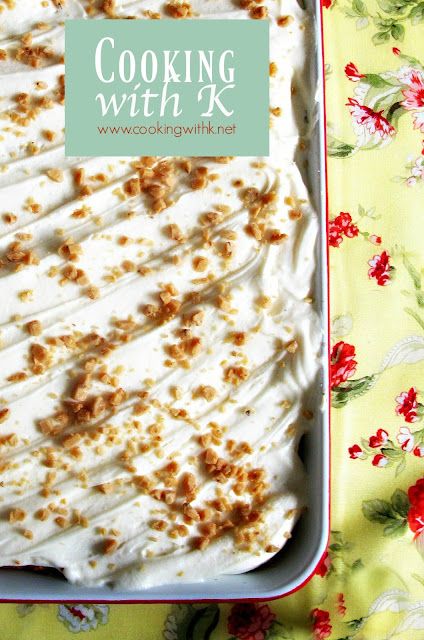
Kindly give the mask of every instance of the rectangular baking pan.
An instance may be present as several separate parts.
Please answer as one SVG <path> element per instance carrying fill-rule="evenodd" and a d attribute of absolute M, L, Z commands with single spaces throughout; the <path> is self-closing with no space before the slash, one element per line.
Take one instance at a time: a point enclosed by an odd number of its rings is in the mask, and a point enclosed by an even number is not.
<path fill-rule="evenodd" d="M 304 6 L 313 14 L 315 29 L 314 55 L 311 59 L 310 79 L 311 101 L 315 101 L 311 113 L 314 123 L 310 142 L 307 172 L 304 176 L 314 206 L 320 221 L 320 231 L 316 247 L 317 259 L 314 288 L 317 308 L 321 315 L 323 332 L 322 367 L 317 384 L 316 392 L 315 415 L 309 431 L 302 439 L 300 453 L 308 475 L 308 507 L 295 526 L 292 539 L 270 561 L 248 573 L 236 575 L 223 575 L 215 579 L 199 583 L 165 585 L 140 591 L 125 591 L 108 588 L 87 588 L 71 585 L 64 579 L 43 572 L 39 573 L 22 570 L 0 569 L 0 602 L 49 602 L 71 601 L 78 602 L 119 602 L 123 603 L 180 601 L 269 600 L 287 595 L 303 586 L 313 574 L 326 548 L 329 534 L 329 412 L 328 357 L 329 349 L 328 304 L 327 195 L 326 172 L 324 85 L 323 62 L 322 13 L 320 0 L 305 0 Z"/>

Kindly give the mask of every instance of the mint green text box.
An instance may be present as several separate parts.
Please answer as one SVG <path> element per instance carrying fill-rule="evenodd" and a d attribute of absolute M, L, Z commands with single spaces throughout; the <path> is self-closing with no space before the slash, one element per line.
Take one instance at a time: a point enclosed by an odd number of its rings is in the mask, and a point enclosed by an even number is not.
<path fill-rule="evenodd" d="M 66 20 L 66 44 L 65 151 L 67 156 L 90 156 L 175 155 L 208 156 L 233 155 L 238 156 L 269 155 L 269 26 L 267 21 L 239 20 L 165 20 Z M 103 116 L 101 108 L 108 105 L 113 93 L 120 109 L 114 114 L 111 106 Z M 101 78 L 96 72 L 96 49 Z M 222 58 L 221 70 L 218 62 L 224 51 L 231 51 Z M 173 62 L 166 66 L 165 54 Z M 211 101 L 211 96 L 218 95 L 218 101 Z M 203 58 L 199 58 L 198 51 L 204 51 Z M 178 93 L 178 102 L 171 97 Z M 99 44 L 103 40 L 100 54 Z"/>

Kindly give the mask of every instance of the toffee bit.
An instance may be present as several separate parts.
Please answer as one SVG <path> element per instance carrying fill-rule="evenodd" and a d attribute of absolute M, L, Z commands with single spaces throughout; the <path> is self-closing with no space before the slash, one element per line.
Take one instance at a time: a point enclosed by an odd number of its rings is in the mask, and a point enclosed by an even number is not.
<path fill-rule="evenodd" d="M 41 334 L 42 328 L 41 322 L 37 320 L 34 320 L 30 321 L 25 325 L 28 333 L 32 336 L 38 336 Z"/>
<path fill-rule="evenodd" d="M 233 344 L 237 346 L 241 346 L 245 344 L 247 339 L 247 334 L 244 332 L 234 332 L 232 335 L 232 340 Z"/>
<path fill-rule="evenodd" d="M 91 285 L 85 290 L 86 296 L 93 300 L 98 299 L 100 296 L 100 290 L 97 286 Z"/>
<path fill-rule="evenodd" d="M 25 511 L 19 508 L 15 508 L 15 509 L 10 510 L 8 519 L 11 524 L 22 521 L 26 518 L 26 514 L 27 515 Z"/>
<path fill-rule="evenodd" d="M 50 169 L 46 171 L 47 176 L 53 181 L 56 182 L 63 182 L 64 178 L 64 175 L 62 170 L 58 169 Z"/>
<path fill-rule="evenodd" d="M 68 519 L 62 516 L 59 516 L 54 519 L 54 520 L 57 525 L 61 528 L 65 528 L 69 526 L 69 524 L 70 524 Z"/>
<path fill-rule="evenodd" d="M 193 545 L 194 549 L 202 551 L 208 547 L 210 543 L 210 539 L 205 536 L 201 536 L 203 537 L 197 537 L 193 539 Z"/>
<path fill-rule="evenodd" d="M 116 17 L 116 0 L 103 0 L 100 7 L 103 12 L 109 17 L 112 18 Z"/>
<path fill-rule="evenodd" d="M 198 272 L 203 272 L 207 269 L 208 265 L 208 259 L 205 257 L 201 256 L 197 256 L 193 258 L 193 269 Z"/>
<path fill-rule="evenodd" d="M 169 224 L 167 228 L 166 227 L 166 232 L 169 238 L 176 241 L 176 242 L 180 243 L 184 242 L 186 238 L 185 237 L 178 225 L 173 223 L 174 224 Z"/>
<path fill-rule="evenodd" d="M 8 408 L 4 408 L 0 410 L 0 423 L 2 423 L 6 421 L 10 416 L 10 409 Z"/>
<path fill-rule="evenodd" d="M 109 538 L 104 540 L 103 547 L 103 552 L 105 555 L 109 555 L 113 553 L 117 548 L 118 547 L 118 543 L 117 539 Z"/>
<path fill-rule="evenodd" d="M 298 342 L 295 340 L 293 340 L 286 344 L 286 349 L 289 353 L 293 353 L 292 354 L 296 352 L 298 348 Z"/>
<path fill-rule="evenodd" d="M 170 2 L 165 5 L 165 13 L 170 17 L 176 19 L 182 19 L 192 17 L 192 12 L 191 5 L 187 2 Z"/>
<path fill-rule="evenodd" d="M 155 530 L 159 531 L 163 531 L 167 528 L 167 524 L 166 521 L 162 520 L 154 520 L 150 523 L 150 527 Z"/>
<path fill-rule="evenodd" d="M 259 6 L 255 6 L 251 8 L 249 14 L 252 19 L 265 19 L 268 15 L 268 10 L 266 6 L 261 5 Z"/>
<path fill-rule="evenodd" d="M 38 520 L 43 521 L 47 520 L 49 518 L 50 512 L 48 509 L 42 508 L 35 513 L 35 516 Z"/>
<path fill-rule="evenodd" d="M 285 240 L 288 238 L 287 234 L 279 232 L 278 230 L 271 230 L 269 233 L 268 238 L 268 242 L 271 244 L 280 244 Z"/>
<path fill-rule="evenodd" d="M 215 397 L 217 393 L 217 391 L 212 386 L 208 385 L 201 385 L 195 390 L 194 395 L 195 398 L 200 397 L 205 399 L 206 401 L 211 402 Z"/>
<path fill-rule="evenodd" d="M 281 16 L 277 18 L 277 25 L 280 27 L 285 27 L 292 23 L 294 19 L 291 15 L 284 15 L 286 16 Z"/>
<path fill-rule="evenodd" d="M 226 382 L 236 386 L 248 378 L 249 374 L 248 370 L 244 367 L 240 366 L 229 366 L 225 372 L 224 379 Z"/>

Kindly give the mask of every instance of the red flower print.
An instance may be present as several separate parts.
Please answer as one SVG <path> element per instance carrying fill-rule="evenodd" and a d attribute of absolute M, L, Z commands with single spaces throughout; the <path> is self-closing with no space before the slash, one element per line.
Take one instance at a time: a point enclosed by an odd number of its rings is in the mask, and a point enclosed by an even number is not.
<path fill-rule="evenodd" d="M 328 231 L 329 237 L 329 242 L 330 246 L 337 247 L 341 244 L 343 240 L 342 231 L 340 227 L 336 224 L 334 220 L 330 220 L 329 223 L 329 227 Z"/>
<path fill-rule="evenodd" d="M 358 124 L 364 126 L 369 133 L 372 134 L 378 133 L 380 137 L 384 139 L 395 134 L 395 130 L 388 120 L 382 116 L 383 110 L 376 112 L 365 105 L 361 105 L 355 98 L 349 98 L 347 105 L 352 116 L 357 123 Z"/>
<path fill-rule="evenodd" d="M 346 75 L 348 79 L 354 82 L 358 81 L 365 76 L 364 74 L 360 74 L 355 64 L 351 62 L 346 65 L 344 70 Z"/>
<path fill-rule="evenodd" d="M 422 444 L 416 446 L 413 451 L 413 454 L 418 457 L 424 457 L 424 444 Z"/>
<path fill-rule="evenodd" d="M 354 360 L 356 354 L 354 346 L 341 341 L 333 346 L 330 359 L 330 384 L 332 389 L 339 386 L 343 382 L 355 374 L 357 362 Z"/>
<path fill-rule="evenodd" d="M 276 617 L 267 604 L 239 603 L 233 606 L 229 615 L 227 624 L 228 632 L 233 636 L 241 640 L 264 640 L 266 633 L 274 621 Z"/>
<path fill-rule="evenodd" d="M 368 271 L 368 277 L 376 279 L 378 285 L 383 286 L 387 285 L 390 280 L 390 273 L 393 269 L 389 263 L 389 259 L 390 257 L 386 251 L 382 251 L 381 255 L 374 255 L 372 259 L 367 262 L 370 267 Z"/>
<path fill-rule="evenodd" d="M 318 565 L 316 569 L 315 574 L 320 576 L 321 577 L 325 577 L 329 570 L 331 566 L 331 560 L 327 551 L 326 550 Z"/>
<path fill-rule="evenodd" d="M 410 506 L 407 517 L 408 523 L 411 530 L 415 535 L 415 538 L 424 531 L 424 478 L 420 478 L 416 483 L 408 489 L 408 495 Z"/>
<path fill-rule="evenodd" d="M 394 47 L 392 49 L 393 54 L 398 56 L 401 52 L 400 48 Z"/>
<path fill-rule="evenodd" d="M 395 398 L 397 405 L 395 410 L 397 415 L 403 415 L 406 422 L 411 423 L 415 422 L 419 419 L 417 410 L 418 408 L 417 393 L 415 388 L 411 387 L 409 391 L 405 391 Z"/>
<path fill-rule="evenodd" d="M 362 448 L 359 445 L 355 444 L 354 445 L 348 448 L 349 456 L 353 459 L 357 459 L 363 457 L 363 452 Z"/>
<path fill-rule="evenodd" d="M 368 239 L 371 243 L 376 245 L 380 245 L 382 241 L 382 238 L 379 236 L 373 234 L 369 236 Z"/>
<path fill-rule="evenodd" d="M 348 237 L 355 237 L 358 235 L 359 231 L 358 227 L 352 222 L 352 218 L 350 214 L 346 212 L 340 212 L 340 214 L 336 217 L 334 221 L 340 228 L 344 234 Z"/>
<path fill-rule="evenodd" d="M 359 231 L 358 227 L 352 222 L 352 218 L 350 214 L 346 212 L 340 212 L 340 214 L 333 219 L 329 221 L 329 242 L 330 246 L 337 247 L 340 245 L 343 240 L 343 235 L 350 238 L 358 236 Z"/>
<path fill-rule="evenodd" d="M 414 446 L 414 436 L 408 427 L 401 427 L 397 436 L 397 440 L 400 445 L 402 450 L 406 452 L 411 452 Z"/>
<path fill-rule="evenodd" d="M 369 439 L 369 446 L 372 448 L 378 448 L 385 444 L 387 442 L 389 433 L 383 429 L 378 429 L 375 435 L 370 436 Z"/>
<path fill-rule="evenodd" d="M 376 454 L 372 460 L 372 465 L 380 468 L 384 467 L 388 464 L 389 460 L 388 459 L 385 455 L 381 454 Z"/>
<path fill-rule="evenodd" d="M 342 617 L 345 615 L 346 611 L 345 601 L 343 593 L 338 593 L 337 596 L 337 606 L 338 612 Z"/>
<path fill-rule="evenodd" d="M 332 4 L 332 0 L 322 0 L 322 5 L 323 7 L 328 9 L 330 8 Z"/>
<path fill-rule="evenodd" d="M 329 613 L 330 612 L 316 608 L 311 612 L 313 624 L 313 635 L 315 640 L 324 640 L 330 636 L 332 632 L 332 627 L 330 621 L 330 617 Z"/>

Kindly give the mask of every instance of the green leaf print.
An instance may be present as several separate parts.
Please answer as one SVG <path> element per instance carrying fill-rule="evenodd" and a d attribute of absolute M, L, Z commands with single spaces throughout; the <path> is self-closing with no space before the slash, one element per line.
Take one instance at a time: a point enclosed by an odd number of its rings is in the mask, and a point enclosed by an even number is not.
<path fill-rule="evenodd" d="M 400 489 L 396 489 L 391 498 L 391 504 L 393 508 L 401 517 L 406 518 L 409 510 L 410 505 L 409 500 L 407 495 L 404 491 Z"/>
<path fill-rule="evenodd" d="M 170 613 L 165 620 L 165 627 L 163 633 L 165 640 L 208 640 L 218 623 L 220 614 L 219 606 L 215 604 L 205 605 L 198 605 L 184 604 L 182 605 L 174 605 Z"/>
<path fill-rule="evenodd" d="M 368 520 L 382 524 L 386 524 L 395 520 L 396 516 L 390 503 L 384 500 L 378 499 L 373 499 L 362 502 L 362 510 L 363 514 Z"/>

